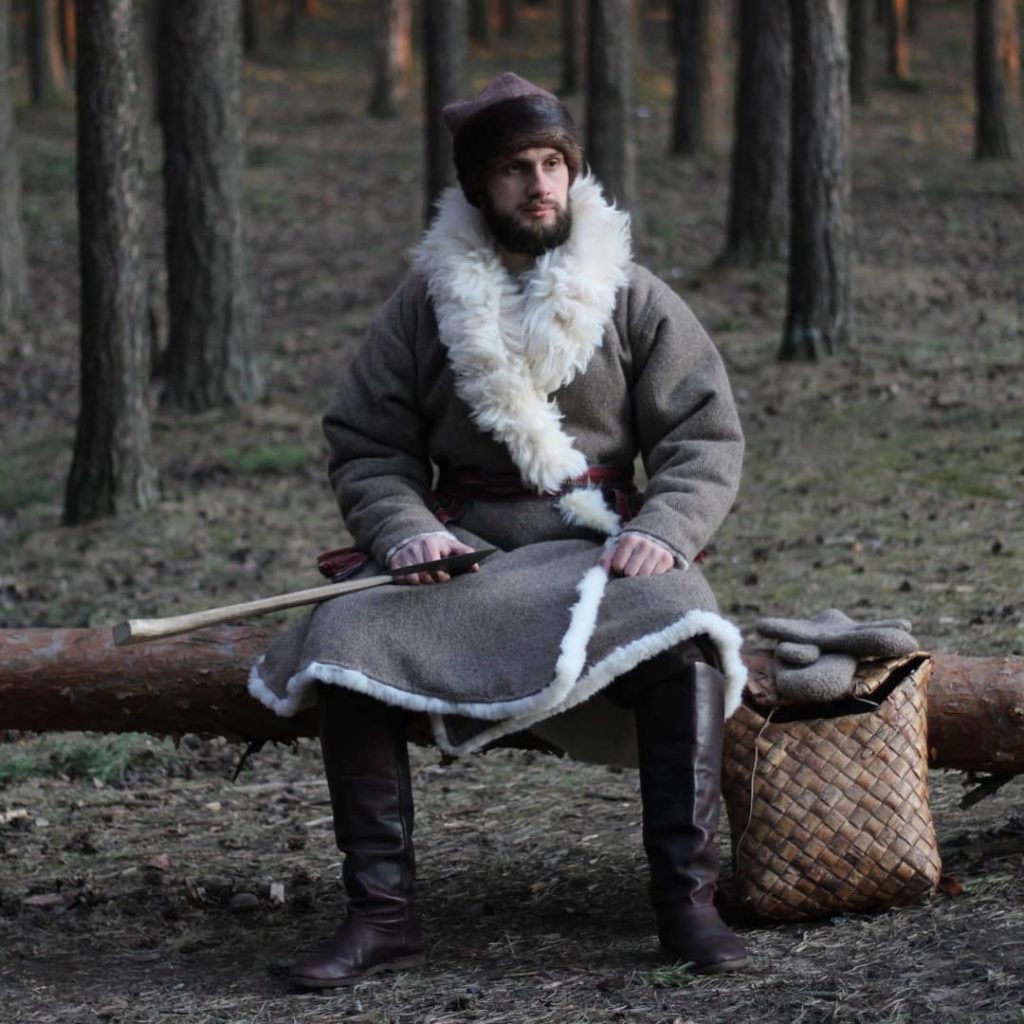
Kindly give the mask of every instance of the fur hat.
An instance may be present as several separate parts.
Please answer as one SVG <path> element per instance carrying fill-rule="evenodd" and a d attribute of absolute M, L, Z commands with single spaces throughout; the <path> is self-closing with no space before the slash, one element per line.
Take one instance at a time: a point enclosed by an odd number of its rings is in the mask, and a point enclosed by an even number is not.
<path fill-rule="evenodd" d="M 578 174 L 582 163 L 582 150 L 579 137 L 571 114 L 553 94 L 510 72 L 506 72 L 494 79 L 473 99 L 450 104 L 443 109 L 442 116 L 453 137 L 453 155 L 459 182 L 468 201 L 477 206 L 489 172 L 497 161 L 525 148 L 548 147 L 558 149 L 564 156 L 572 183 Z"/>

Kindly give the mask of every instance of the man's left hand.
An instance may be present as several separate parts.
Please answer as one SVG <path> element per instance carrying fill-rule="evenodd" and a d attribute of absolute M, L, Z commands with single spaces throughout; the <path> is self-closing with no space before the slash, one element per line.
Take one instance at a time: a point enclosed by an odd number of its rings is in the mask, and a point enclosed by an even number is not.
<path fill-rule="evenodd" d="M 675 566 L 675 559 L 673 554 L 660 544 L 643 535 L 626 533 L 621 536 L 614 548 L 603 555 L 600 561 L 601 566 L 608 572 L 624 576 L 642 576 L 661 575 Z"/>

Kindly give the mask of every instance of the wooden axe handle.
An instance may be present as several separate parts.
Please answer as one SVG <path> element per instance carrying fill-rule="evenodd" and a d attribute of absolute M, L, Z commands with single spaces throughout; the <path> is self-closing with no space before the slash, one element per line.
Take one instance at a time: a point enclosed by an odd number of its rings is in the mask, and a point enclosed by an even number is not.
<path fill-rule="evenodd" d="M 147 619 L 132 619 L 113 626 L 114 645 L 123 646 L 175 635 L 201 628 L 229 622 L 250 615 L 257 615 L 320 602 L 339 595 L 396 582 L 393 575 L 379 575 L 360 579 L 346 581 L 207 610 L 167 617 Z"/>

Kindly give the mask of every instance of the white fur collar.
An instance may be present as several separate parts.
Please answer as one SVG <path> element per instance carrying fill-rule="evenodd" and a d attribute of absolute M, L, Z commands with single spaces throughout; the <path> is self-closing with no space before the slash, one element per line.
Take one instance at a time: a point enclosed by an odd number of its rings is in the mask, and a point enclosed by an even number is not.
<path fill-rule="evenodd" d="M 441 337 L 455 374 L 457 394 L 468 404 L 475 424 L 506 445 L 525 482 L 540 491 L 553 493 L 587 469 L 586 457 L 573 446 L 573 439 L 560 428 L 561 413 L 551 395 L 585 369 L 600 343 L 619 289 L 626 283 L 631 253 L 628 215 L 607 204 L 596 181 L 588 175 L 578 178 L 569 191 L 574 223 L 569 241 L 544 255 L 517 281 L 510 276 L 499 259 L 480 211 L 468 203 L 459 189 L 448 189 L 441 197 L 437 218 L 412 254 L 413 264 L 427 279 Z"/>

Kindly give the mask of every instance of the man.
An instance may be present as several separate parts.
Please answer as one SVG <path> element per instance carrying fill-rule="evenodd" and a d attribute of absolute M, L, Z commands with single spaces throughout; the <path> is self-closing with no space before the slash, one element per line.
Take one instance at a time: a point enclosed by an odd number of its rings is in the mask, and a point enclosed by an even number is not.
<path fill-rule="evenodd" d="M 380 311 L 323 420 L 331 451 L 329 471 L 348 529 L 373 564 L 399 568 L 487 547 L 498 549 L 478 571 L 449 580 L 444 572 L 409 574 L 406 586 L 382 588 L 325 603 L 273 645 L 252 675 L 250 692 L 284 715 L 318 698 L 323 752 L 349 904 L 348 916 L 325 946 L 290 972 L 295 985 L 314 988 L 351 984 L 377 971 L 417 965 L 423 950 L 414 904 L 413 812 L 405 732 L 409 713 L 427 714 L 439 747 L 458 756 L 525 727 L 578 757 L 634 758 L 639 771 L 652 900 L 663 949 L 701 971 L 731 970 L 747 962 L 743 944 L 722 922 L 714 906 L 721 742 L 724 718 L 736 707 L 745 676 L 737 628 L 722 619 L 695 560 L 733 503 L 744 445 L 721 358 L 687 307 L 668 287 L 631 261 L 628 218 L 605 201 L 595 180 L 581 173 L 582 155 L 572 118 L 554 96 L 512 74 L 503 74 L 473 99 L 446 108 L 460 186 L 441 197 L 437 217 L 413 256 L 413 271 Z M 648 475 L 642 497 L 631 483 L 638 452 Z"/>

